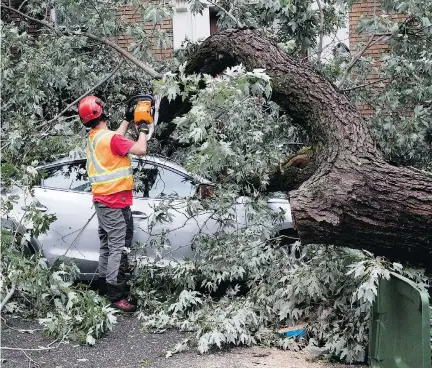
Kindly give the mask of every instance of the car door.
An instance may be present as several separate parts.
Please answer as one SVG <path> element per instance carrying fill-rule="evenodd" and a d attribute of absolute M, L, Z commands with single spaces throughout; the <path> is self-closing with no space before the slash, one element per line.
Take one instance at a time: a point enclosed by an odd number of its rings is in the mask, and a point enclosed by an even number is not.
<path fill-rule="evenodd" d="M 35 197 L 43 210 L 49 213 L 54 213 L 57 219 L 51 224 L 48 234 L 39 235 L 38 240 L 45 256 L 51 265 L 56 262 L 73 260 L 84 274 L 94 273 L 97 268 L 99 256 L 98 224 L 92 200 L 91 187 L 86 173 L 85 160 L 78 160 L 45 167 L 41 187 L 35 189 Z"/>
<path fill-rule="evenodd" d="M 215 232 L 217 228 L 216 222 L 209 220 L 211 212 L 205 212 L 193 217 L 187 215 L 187 199 L 196 194 L 199 183 L 184 173 L 177 171 L 168 165 L 143 160 L 134 162 L 134 179 L 135 183 L 134 196 L 134 203 L 132 207 L 132 212 L 134 219 L 134 242 L 140 244 L 145 250 L 148 257 L 152 260 L 156 257 L 159 259 L 181 261 L 195 258 L 195 253 L 190 246 L 193 238 L 198 232 L 207 233 Z M 165 217 L 165 213 L 160 210 L 160 206 L 169 202 L 170 207 L 169 216 Z M 154 223 L 156 217 L 164 220 Z M 168 246 L 164 250 L 163 245 Z"/>

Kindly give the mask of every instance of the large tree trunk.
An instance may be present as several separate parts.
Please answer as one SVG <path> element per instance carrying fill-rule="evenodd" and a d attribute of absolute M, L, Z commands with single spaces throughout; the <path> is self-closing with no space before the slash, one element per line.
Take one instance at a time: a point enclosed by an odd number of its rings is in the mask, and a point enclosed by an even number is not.
<path fill-rule="evenodd" d="M 203 43 L 189 61 L 187 73 L 200 72 L 214 75 L 221 72 L 227 67 L 242 63 L 249 70 L 264 68 L 273 80 L 273 93 L 272 100 L 279 104 L 295 121 L 305 129 L 316 144 L 315 173 L 296 190 L 289 194 L 295 226 L 303 243 L 323 243 L 370 250 L 377 255 L 386 256 L 393 260 L 401 260 L 419 265 L 432 264 L 432 176 L 426 172 L 393 166 L 387 163 L 376 147 L 365 122 L 355 107 L 332 83 L 309 66 L 288 56 L 256 30 L 243 29 L 225 31 L 212 36 Z"/>

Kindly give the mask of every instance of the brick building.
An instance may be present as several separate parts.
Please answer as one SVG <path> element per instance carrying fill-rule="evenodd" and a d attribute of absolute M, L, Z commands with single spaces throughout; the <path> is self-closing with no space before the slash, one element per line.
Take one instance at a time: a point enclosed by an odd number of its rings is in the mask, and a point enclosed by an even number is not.
<path fill-rule="evenodd" d="M 375 0 L 360 0 L 352 6 L 352 10 L 349 14 L 349 43 L 351 50 L 356 50 L 359 43 L 363 45 L 367 42 L 367 37 L 362 37 L 356 33 L 356 29 L 362 17 L 373 18 L 371 17 L 378 16 L 387 15 L 380 5 L 380 2 Z M 374 65 L 379 66 L 381 56 L 389 47 L 385 40 L 383 40 L 371 45 L 362 55 L 372 57 L 375 61 Z M 374 107 L 370 105 L 362 104 L 357 107 L 366 118 L 372 116 L 375 112 Z M 368 81 L 373 82 L 379 80 L 379 76 L 373 73 L 368 76 Z M 404 15 L 392 14 L 390 18 L 397 19 L 404 19 Z M 379 90 L 379 86 L 374 86 L 375 89 Z M 376 36 L 375 41 L 378 37 L 380 36 Z"/>
<path fill-rule="evenodd" d="M 180 48 L 183 41 L 187 38 L 192 41 L 197 41 L 201 39 L 205 39 L 213 33 L 217 31 L 217 25 L 216 10 L 209 5 L 203 10 L 202 14 L 192 14 L 187 0 L 174 0 L 174 13 L 172 19 L 165 19 L 162 24 L 155 25 L 151 23 L 144 23 L 144 28 L 149 35 L 156 29 L 163 29 L 171 35 L 172 47 L 168 49 L 161 50 L 156 48 L 152 49 L 154 57 L 158 60 L 172 57 L 174 49 Z M 122 7 L 119 11 L 119 16 L 124 17 L 127 21 L 134 22 L 138 22 L 140 18 L 136 11 L 133 7 Z M 127 48 L 131 41 L 131 37 L 120 36 L 118 40 L 120 46 Z M 157 3 L 159 0 L 151 0 Z"/>
<path fill-rule="evenodd" d="M 171 34 L 173 30 L 173 19 L 165 19 L 162 24 L 155 25 L 149 22 L 143 24 L 145 31 L 150 35 L 156 30 L 162 29 Z M 118 10 L 119 16 L 132 23 L 139 22 L 140 20 L 140 16 L 137 12 L 135 8 L 131 7 L 123 7 Z M 173 57 L 173 48 L 164 49 L 160 49 L 156 47 L 152 47 L 152 53 L 156 60 L 159 60 Z M 132 41 L 132 38 L 127 36 L 121 35 L 123 36 L 118 37 L 117 41 L 120 46 L 127 49 L 129 45 Z"/>
<path fill-rule="evenodd" d="M 365 39 L 361 37 L 356 33 L 356 29 L 362 17 L 372 17 L 382 15 L 385 13 L 381 8 L 378 1 L 372 0 L 367 0 L 365 1 L 360 1 L 354 4 L 350 13 L 348 22 L 349 24 L 349 43 L 351 48 L 354 50 L 359 42 L 363 42 L 364 44 Z M 364 55 L 371 56 L 378 59 L 386 48 L 385 42 L 379 42 L 371 47 L 366 51 Z"/>
<path fill-rule="evenodd" d="M 187 38 L 192 41 L 196 41 L 206 38 L 217 31 L 217 9 L 210 4 L 203 10 L 202 14 L 192 14 L 187 0 L 174 0 L 174 12 L 171 19 L 165 19 L 162 24 L 143 23 L 144 28 L 149 35 L 155 30 L 161 29 L 166 31 L 171 37 L 172 43 L 172 47 L 164 49 L 157 48 L 156 45 L 152 50 L 153 54 L 157 60 L 169 58 L 173 57 L 173 50 L 181 47 L 182 42 Z M 379 1 L 373 0 L 359 0 L 352 7 L 348 21 L 349 26 L 339 32 L 338 38 L 348 46 L 352 53 L 357 49 L 358 43 L 364 43 L 365 39 L 359 36 L 356 32 L 356 28 L 361 18 L 384 14 L 384 12 L 379 5 Z M 377 62 L 382 54 L 388 46 L 382 41 L 371 46 L 363 55 L 373 57 Z M 140 18 L 135 9 L 131 7 L 121 7 L 118 12 L 119 16 L 131 22 L 138 22 Z M 124 35 L 117 38 L 117 40 L 120 46 L 127 49 L 132 40 L 130 37 Z M 374 113 L 373 108 L 369 106 L 363 105 L 359 108 L 366 117 Z M 12 7 L 21 4 L 23 0 L 11 0 Z M 32 28 L 30 31 L 36 33 L 37 25 L 30 24 Z M 162 0 L 141 0 L 146 2 L 150 1 L 157 3 Z M 328 44 L 335 41 L 325 40 L 323 41 Z M 371 81 L 378 76 L 370 75 Z M 11 18 L 15 19 L 17 15 L 11 14 Z"/>
<path fill-rule="evenodd" d="M 192 41 L 196 41 L 206 38 L 217 31 L 217 13 L 218 9 L 208 3 L 202 14 L 192 14 L 187 0 L 175 0 L 173 17 L 170 19 L 164 19 L 163 24 L 155 25 L 148 23 L 144 23 L 144 27 L 147 33 L 151 34 L 154 29 L 163 29 L 171 35 L 172 43 L 172 48 L 162 49 L 152 48 L 153 54 L 157 60 L 173 57 L 173 50 L 181 47 L 182 42 L 187 38 Z M 340 41 L 347 45 L 353 55 L 356 51 L 359 43 L 364 45 L 367 40 L 355 32 L 361 18 L 365 17 L 369 18 L 385 14 L 377 0 L 359 0 L 353 5 L 348 17 L 348 27 L 339 31 L 336 40 L 329 37 L 324 38 L 324 49 L 326 50 L 322 55 L 332 55 L 331 49 Z M 385 41 L 381 41 L 371 46 L 363 55 L 375 58 L 377 65 L 382 54 L 388 47 Z M 139 21 L 139 17 L 134 8 L 128 7 L 124 7 L 119 10 L 119 15 L 126 18 L 129 22 L 135 22 Z M 374 114 L 374 107 L 365 104 L 357 106 L 365 117 L 369 117 Z M 131 41 L 130 37 L 122 36 L 118 38 L 118 43 L 126 49 Z M 377 75 L 371 74 L 369 78 L 371 82 L 378 78 Z M 162 0 L 149 0 L 156 3 Z"/>

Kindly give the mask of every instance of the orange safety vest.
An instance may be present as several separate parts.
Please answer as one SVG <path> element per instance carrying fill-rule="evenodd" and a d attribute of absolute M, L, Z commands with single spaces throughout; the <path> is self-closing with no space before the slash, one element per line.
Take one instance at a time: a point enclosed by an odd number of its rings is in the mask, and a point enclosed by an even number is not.
<path fill-rule="evenodd" d="M 86 164 L 88 176 L 92 187 L 93 194 L 98 195 L 108 195 L 124 191 L 133 189 L 133 172 L 129 156 L 122 157 L 114 154 L 111 149 L 110 144 L 112 138 L 115 132 L 105 129 L 92 129 L 89 134 L 87 145 L 87 164 Z"/>

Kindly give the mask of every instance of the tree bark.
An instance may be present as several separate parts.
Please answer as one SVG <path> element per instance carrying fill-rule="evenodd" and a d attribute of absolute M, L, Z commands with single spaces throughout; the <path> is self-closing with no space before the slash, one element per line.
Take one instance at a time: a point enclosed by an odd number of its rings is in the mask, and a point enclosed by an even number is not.
<path fill-rule="evenodd" d="M 314 142 L 315 151 L 314 164 L 317 170 L 298 189 L 290 193 L 290 202 L 295 226 L 303 243 L 333 244 L 347 247 L 365 249 L 388 258 L 425 266 L 430 268 L 432 264 L 432 175 L 423 171 L 393 166 L 385 162 L 382 154 L 377 150 L 366 123 L 357 110 L 337 87 L 306 63 L 295 60 L 286 54 L 257 30 L 243 29 L 239 30 L 227 30 L 212 36 L 202 43 L 198 50 L 189 60 L 187 73 L 199 72 L 215 75 L 227 68 L 241 63 L 249 70 L 263 67 L 272 79 L 273 87 L 272 100 L 279 104 L 295 121 L 305 129 Z"/>

